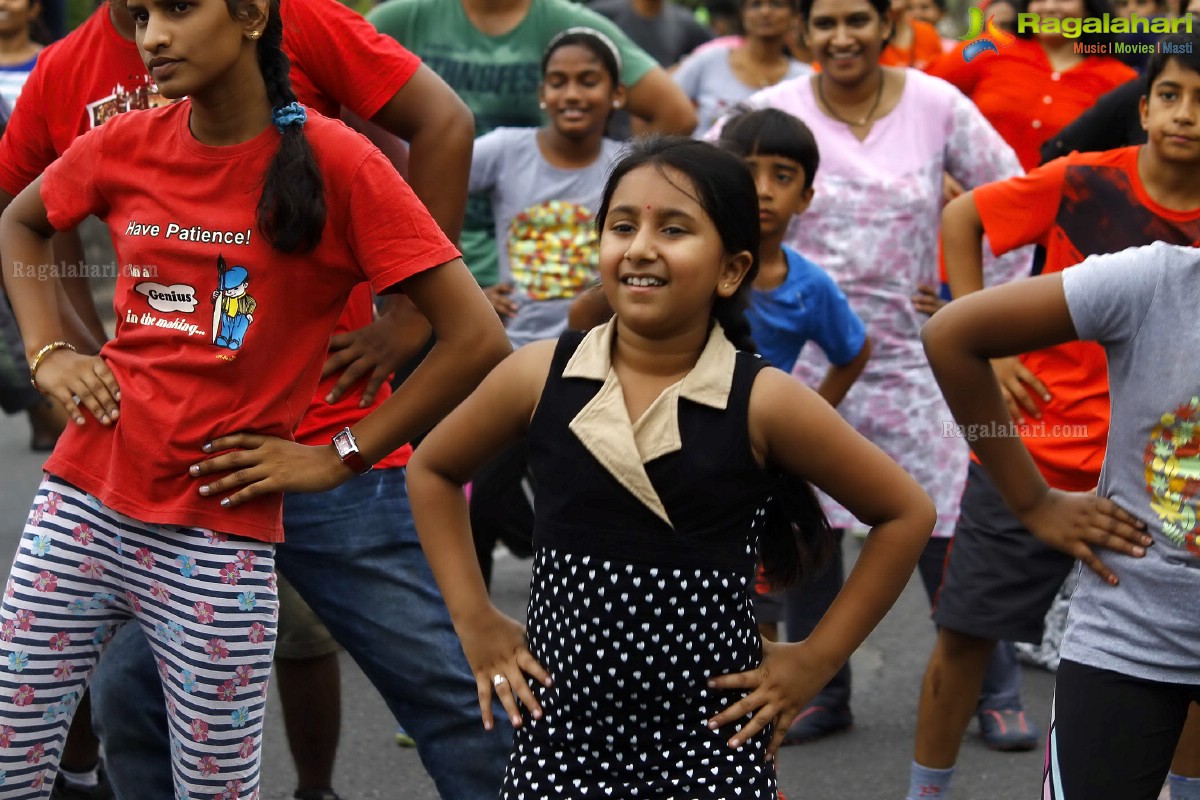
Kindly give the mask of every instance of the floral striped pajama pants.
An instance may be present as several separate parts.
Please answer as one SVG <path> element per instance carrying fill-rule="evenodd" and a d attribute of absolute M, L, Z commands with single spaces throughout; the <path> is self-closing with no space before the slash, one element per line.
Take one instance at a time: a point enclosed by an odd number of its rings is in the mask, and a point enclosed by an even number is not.
<path fill-rule="evenodd" d="M 190 800 L 248 800 L 259 797 L 260 753 L 267 686 L 275 638 L 277 606 L 272 545 L 195 528 L 145 524 L 107 508 L 95 498 L 52 476 L 46 476 L 37 494 L 0 605 L 0 800 L 42 800 L 49 797 L 72 715 L 103 648 L 118 626 L 131 620 L 141 625 L 151 643 L 167 698 L 176 798 Z"/>

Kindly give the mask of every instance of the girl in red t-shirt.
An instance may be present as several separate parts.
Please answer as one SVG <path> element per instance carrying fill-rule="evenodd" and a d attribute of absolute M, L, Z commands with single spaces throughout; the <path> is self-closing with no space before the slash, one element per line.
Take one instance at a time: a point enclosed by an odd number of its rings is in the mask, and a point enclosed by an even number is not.
<path fill-rule="evenodd" d="M 262 722 L 275 630 L 274 542 L 281 540 L 281 493 L 330 490 L 410 439 L 448 411 L 507 350 L 503 329 L 452 246 L 383 156 L 356 133 L 297 104 L 289 83 L 278 0 L 204 0 L 166 5 L 129 2 L 142 56 L 163 97 L 186 99 L 167 107 L 117 117 L 83 137 L 11 204 L 0 223 L 7 289 L 27 344 L 33 386 L 65 406 L 73 420 L 49 462 L 0 604 L 0 769 L 5 769 L 4 797 L 38 798 L 49 795 L 69 721 L 100 651 L 119 624 L 135 619 L 149 634 L 168 700 L 176 792 L 182 797 L 251 796 L 258 792 Z M 333 326 L 352 288 L 367 279 L 377 291 L 402 288 L 431 322 L 439 344 L 389 401 L 326 446 L 299 446 L 291 436 L 314 391 Z M 72 352 L 59 321 L 49 237 L 93 212 L 108 222 L 118 254 L 117 335 L 95 356 Z"/>

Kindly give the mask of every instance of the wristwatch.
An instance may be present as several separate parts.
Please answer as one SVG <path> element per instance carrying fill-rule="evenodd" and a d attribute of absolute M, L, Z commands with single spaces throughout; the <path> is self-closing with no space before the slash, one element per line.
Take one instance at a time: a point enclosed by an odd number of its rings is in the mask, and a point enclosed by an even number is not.
<path fill-rule="evenodd" d="M 372 466 L 365 461 L 360 451 L 355 438 L 348 426 L 333 436 L 332 442 L 342 463 L 360 475 L 365 474 L 371 470 Z"/>

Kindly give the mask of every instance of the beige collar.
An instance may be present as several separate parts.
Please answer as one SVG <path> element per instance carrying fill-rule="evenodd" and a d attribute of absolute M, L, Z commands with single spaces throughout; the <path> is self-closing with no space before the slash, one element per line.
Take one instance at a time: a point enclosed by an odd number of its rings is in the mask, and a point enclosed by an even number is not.
<path fill-rule="evenodd" d="M 715 323 L 696 365 L 682 380 L 666 388 L 636 422 L 629 420 L 620 383 L 611 364 L 612 347 L 616 332 L 616 318 L 588 333 L 564 368 L 563 377 L 602 381 L 602 388 L 579 412 L 568 426 L 600 464 L 641 502 L 672 528 L 672 523 L 644 468 L 649 461 L 682 449 L 678 420 L 678 399 L 682 398 L 720 410 L 726 409 L 737 351 L 726 337 L 720 325 Z"/>

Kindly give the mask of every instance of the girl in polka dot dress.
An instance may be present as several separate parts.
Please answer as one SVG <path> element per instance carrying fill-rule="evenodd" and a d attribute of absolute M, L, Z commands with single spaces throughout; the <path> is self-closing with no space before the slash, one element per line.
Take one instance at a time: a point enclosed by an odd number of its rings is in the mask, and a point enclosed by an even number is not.
<path fill-rule="evenodd" d="M 484 726 L 493 727 L 493 691 L 518 730 L 502 796 L 508 798 L 672 797 L 776 799 L 773 757 L 788 723 L 880 621 L 906 584 L 935 519 L 931 501 L 908 475 L 847 425 L 819 396 L 753 355 L 742 307 L 758 267 L 758 209 L 754 184 L 740 160 L 705 143 L 677 138 L 639 140 L 614 168 L 597 213 L 602 286 L 617 316 L 603 327 L 524 347 L 498 367 L 470 398 L 433 431 L 414 457 L 408 476 L 418 530 L 478 681 Z M 537 482 L 534 568 L 526 628 L 491 605 L 477 566 L 461 487 L 480 466 L 522 434 L 528 437 L 530 465 Z M 790 645 L 761 641 L 750 602 L 759 550 L 773 579 L 793 579 L 828 549 L 829 534 L 808 480 L 845 504 L 873 529 L 844 590 L 808 641 Z"/>

